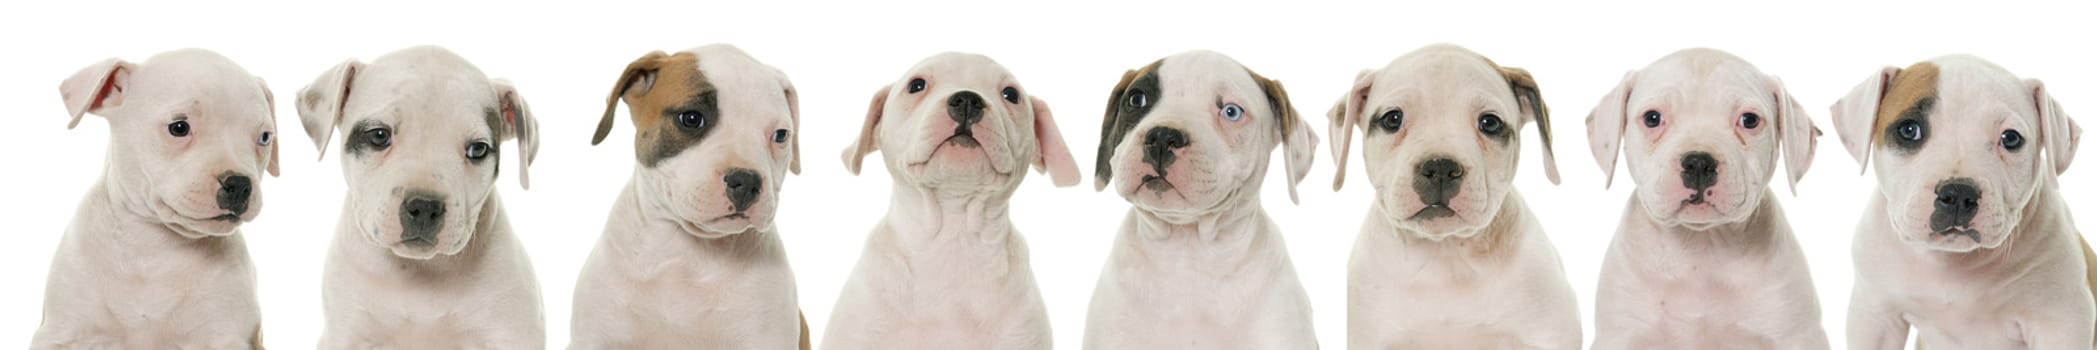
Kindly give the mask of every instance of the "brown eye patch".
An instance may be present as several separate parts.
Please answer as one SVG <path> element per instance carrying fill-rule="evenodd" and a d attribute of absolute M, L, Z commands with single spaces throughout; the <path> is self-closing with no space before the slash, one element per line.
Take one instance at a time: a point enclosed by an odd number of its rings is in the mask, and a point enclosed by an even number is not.
<path fill-rule="evenodd" d="M 1879 146 L 1892 148 L 1904 154 L 1910 154 L 1921 148 L 1928 140 L 1928 115 L 1932 113 L 1937 100 L 1939 68 L 1930 62 L 1920 62 L 1903 69 L 1888 83 L 1874 117 L 1878 135 L 1874 138 Z"/>

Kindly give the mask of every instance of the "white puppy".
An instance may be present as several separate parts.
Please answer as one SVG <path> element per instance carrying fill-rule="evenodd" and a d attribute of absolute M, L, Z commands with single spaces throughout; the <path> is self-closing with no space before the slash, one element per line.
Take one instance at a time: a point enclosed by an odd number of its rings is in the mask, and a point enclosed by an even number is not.
<path fill-rule="evenodd" d="M 1310 304 L 1286 252 L 1280 229 L 1265 215 L 1259 193 L 1273 149 L 1284 144 L 1290 199 L 1312 162 L 1317 139 L 1296 113 L 1279 82 L 1258 75 L 1220 53 L 1196 51 L 1173 55 L 1126 73 L 1113 90 L 1106 112 L 1097 162 L 1096 189 L 1118 180 L 1115 191 L 1133 204 L 1120 229 L 1090 305 L 1084 348 L 1093 349 L 1315 349 Z"/>
<path fill-rule="evenodd" d="M 1557 183 L 1547 108 L 1533 78 L 1523 69 L 1499 66 L 1479 54 L 1454 45 L 1437 44 L 1401 56 L 1379 70 L 1364 71 L 1331 111 L 1332 154 L 1336 165 L 1335 191 L 1341 186 L 1352 134 L 1359 132 L 1364 136 L 1364 163 L 1377 196 L 1355 242 L 1348 270 L 1348 347 L 1358 349 L 1578 349 L 1581 345 L 1580 309 L 1557 252 L 1512 183 L 1520 150 L 1518 134 L 1523 125 L 1535 124 L 1542 142 L 1545 175 Z"/>
<path fill-rule="evenodd" d="M 320 348 L 463 348 L 534 349 L 543 348 L 543 319 L 538 287 L 529 259 L 512 231 L 495 190 L 500 141 L 517 139 L 518 178 L 528 187 L 527 167 L 536 151 L 537 125 L 525 103 L 510 83 L 490 79 L 458 55 L 436 46 L 403 49 L 367 63 L 351 60 L 335 66 L 300 91 L 297 106 L 306 131 L 324 155 L 332 133 L 342 129 L 341 164 L 349 190 L 325 266 L 323 284 L 325 323 Z"/>
<path fill-rule="evenodd" d="M 73 128 L 87 112 L 107 118 L 111 134 L 103 176 L 82 200 L 55 254 L 46 286 L 42 322 L 30 346 L 35 349 L 80 348 L 257 348 L 261 347 L 255 273 L 238 226 L 255 218 L 262 205 L 257 174 L 278 175 L 273 98 L 263 82 L 223 56 L 203 49 L 186 49 L 159 54 L 140 64 L 112 58 L 86 67 L 63 82 L 60 88 Z"/>
<path fill-rule="evenodd" d="M 794 278 L 774 221 L 782 180 L 788 172 L 798 173 L 798 107 L 796 93 L 786 76 L 731 45 L 717 44 L 671 54 L 653 51 L 625 66 L 606 101 L 606 108 L 592 142 L 600 143 L 615 125 L 614 112 L 620 101 L 625 101 L 636 130 L 634 152 L 637 162 L 631 179 L 614 206 L 606 228 L 575 286 L 570 349 L 656 349 L 683 348 L 788 349 L 802 345 L 807 332 L 800 320 Z"/>
<path fill-rule="evenodd" d="M 2021 80 L 2007 70 L 1976 57 L 1953 54 L 1901 68 L 1887 67 L 1870 77 L 1832 107 L 1837 131 L 1851 155 L 1864 165 L 1874 163 L 1879 185 L 1856 229 L 1853 247 L 1856 276 L 1847 322 L 1849 349 L 1898 349 L 1905 341 L 1911 326 L 1930 347 L 1956 349 L 2091 349 L 2097 328 L 2097 306 L 2091 291 L 2097 277 L 2089 267 L 2097 258 L 2075 226 L 2058 188 L 2059 176 L 2073 160 L 2080 130 L 2038 80 Z"/>
<path fill-rule="evenodd" d="M 1596 293 L 1594 349 L 1823 349 L 1828 346 L 1807 262 L 1769 186 L 1780 154 L 1793 188 L 1809 167 L 1819 131 L 1777 78 L 1764 74 L 1743 59 L 1722 51 L 1697 48 L 1675 52 L 1640 70 L 1627 73 L 1617 87 L 1603 98 L 1587 118 L 1589 141 L 1607 182 L 1612 179 L 1620 147 L 1636 186 L 1604 261 Z"/>
<path fill-rule="evenodd" d="M 896 82 L 876 91 L 857 142 L 843 153 L 846 169 L 857 174 L 864 156 L 879 149 L 894 180 L 889 213 L 869 235 L 864 252 L 839 297 L 823 341 L 823 349 L 1050 349 L 1051 335 L 1046 311 L 1034 281 L 1027 245 L 1009 219 L 1009 200 L 1030 166 L 1049 173 L 1056 186 L 1072 186 L 1079 181 L 1074 161 L 1044 100 L 1031 95 L 1004 67 L 982 55 L 944 52 L 921 61 Z"/>

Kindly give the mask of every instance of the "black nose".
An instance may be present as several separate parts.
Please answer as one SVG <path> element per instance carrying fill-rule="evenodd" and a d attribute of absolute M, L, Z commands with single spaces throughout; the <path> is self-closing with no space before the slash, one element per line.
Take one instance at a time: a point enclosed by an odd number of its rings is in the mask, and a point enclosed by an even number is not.
<path fill-rule="evenodd" d="M 1418 176 L 1413 183 L 1413 188 L 1424 204 L 1448 206 L 1448 200 L 1458 194 L 1461 189 L 1461 180 L 1465 174 L 1464 166 L 1453 160 L 1445 158 L 1435 158 L 1418 164 L 1416 168 Z"/>
<path fill-rule="evenodd" d="M 964 129 L 968 126 L 981 120 L 986 104 L 984 100 L 979 94 L 969 91 L 964 91 L 953 94 L 947 101 L 949 116 Z"/>
<path fill-rule="evenodd" d="M 1182 131 L 1168 127 L 1153 127 L 1147 131 L 1144 140 L 1144 155 L 1143 162 L 1151 164 L 1160 176 L 1164 175 L 1164 169 L 1172 164 L 1175 160 L 1174 150 L 1186 147 L 1189 143 Z"/>
<path fill-rule="evenodd" d="M 443 216 L 446 210 L 441 199 L 424 196 L 411 196 L 403 202 L 400 213 L 400 218 L 403 230 L 401 239 L 402 243 L 418 247 L 430 247 L 436 243 L 436 235 L 443 223 Z"/>
<path fill-rule="evenodd" d="M 723 178 L 725 185 L 724 191 L 737 212 L 745 211 L 755 200 L 761 191 L 763 185 L 762 177 L 752 170 L 736 168 L 729 171 Z"/>
<path fill-rule="evenodd" d="M 1943 233 L 1949 228 L 1967 226 L 1977 213 L 1981 194 L 1980 190 L 1974 185 L 1970 179 L 1960 178 L 1955 178 L 1940 182 L 1935 190 L 1936 197 L 1934 210 L 1930 217 L 1931 230 Z"/>
<path fill-rule="evenodd" d="M 1682 157 L 1681 162 L 1682 169 L 1680 175 L 1684 188 L 1703 190 L 1713 186 L 1717 180 L 1717 162 L 1710 154 L 1702 152 L 1691 152 Z"/>
<path fill-rule="evenodd" d="M 247 211 L 252 192 L 252 181 L 250 177 L 229 172 L 222 175 L 219 180 L 220 187 L 216 195 L 216 202 L 219 208 L 230 212 L 234 216 L 243 215 Z"/>

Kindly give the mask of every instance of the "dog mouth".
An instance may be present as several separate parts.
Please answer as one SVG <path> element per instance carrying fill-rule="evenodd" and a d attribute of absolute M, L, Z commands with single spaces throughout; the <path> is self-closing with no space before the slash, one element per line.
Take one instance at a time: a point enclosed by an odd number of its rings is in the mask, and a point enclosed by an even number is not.
<path fill-rule="evenodd" d="M 1456 216 L 1456 212 L 1446 204 L 1430 204 L 1413 213 L 1408 219 L 1412 221 L 1424 221 L 1452 217 Z"/>
<path fill-rule="evenodd" d="M 973 137 L 972 132 L 967 129 L 957 129 L 953 135 L 943 140 L 942 145 L 953 145 L 965 148 L 975 149 L 982 146 L 979 140 Z"/>
<path fill-rule="evenodd" d="M 1154 192 L 1154 193 L 1161 194 L 1165 192 L 1174 190 L 1176 187 L 1171 182 L 1160 175 L 1143 175 L 1141 179 L 1141 187 Z"/>
<path fill-rule="evenodd" d="M 1931 232 L 1932 238 L 1941 237 L 1949 238 L 1955 241 L 1958 236 L 1963 236 L 1976 244 L 1981 244 L 1981 237 L 1979 231 L 1971 228 L 1970 227 L 1951 227 Z"/>

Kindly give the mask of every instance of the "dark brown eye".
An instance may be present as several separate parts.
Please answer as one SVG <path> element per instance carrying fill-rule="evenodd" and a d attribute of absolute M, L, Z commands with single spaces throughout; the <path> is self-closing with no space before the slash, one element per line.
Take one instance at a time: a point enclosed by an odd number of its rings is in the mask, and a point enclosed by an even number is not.
<path fill-rule="evenodd" d="M 1139 109 L 1147 107 L 1150 102 L 1146 92 L 1139 90 L 1129 91 L 1126 103 L 1130 108 Z"/>
<path fill-rule="evenodd" d="M 1643 113 L 1642 120 L 1645 126 L 1649 128 L 1654 128 L 1659 126 L 1662 121 L 1662 116 L 1658 111 L 1649 110 Z"/>
<path fill-rule="evenodd" d="M 703 114 L 697 111 L 687 111 L 679 113 L 677 120 L 680 126 L 685 128 L 692 129 L 702 128 L 706 126 L 706 121 Z"/>
<path fill-rule="evenodd" d="M 183 120 L 178 120 L 169 124 L 167 128 L 170 135 L 177 137 L 187 137 L 190 133 L 190 124 Z"/>
<path fill-rule="evenodd" d="M 2000 136 L 2000 142 L 2003 147 L 2010 151 L 2019 151 L 2024 144 L 2025 139 L 2022 137 L 2021 133 L 2015 130 L 2005 130 Z"/>
<path fill-rule="evenodd" d="M 1759 115 L 1752 113 L 1743 113 L 1740 117 L 1739 122 L 1741 126 L 1747 129 L 1754 129 L 1758 127 L 1761 121 Z"/>
<path fill-rule="evenodd" d="M 1387 132 L 1394 132 L 1398 130 L 1403 126 L 1404 118 L 1404 114 L 1402 110 L 1394 109 L 1383 113 L 1376 121 L 1376 125 Z"/>
<path fill-rule="evenodd" d="M 1497 114 L 1488 113 L 1482 115 L 1479 119 L 1478 129 L 1483 133 L 1490 136 L 1498 136 L 1505 132 L 1505 123 Z"/>
<path fill-rule="evenodd" d="M 1917 121 L 1910 119 L 1900 121 L 1896 126 L 1897 135 L 1900 139 L 1912 142 L 1922 140 L 1926 137 L 1924 127 Z"/>
<path fill-rule="evenodd" d="M 367 143 L 380 149 L 390 146 L 391 138 L 391 134 L 389 129 L 381 128 L 374 128 L 365 132 L 365 138 Z"/>
<path fill-rule="evenodd" d="M 1019 98 L 1020 96 L 1019 91 L 1012 87 L 1005 87 L 1001 92 L 1002 98 L 1009 103 L 1019 103 Z"/>
<path fill-rule="evenodd" d="M 788 130 L 784 129 L 776 129 L 773 134 L 771 138 L 773 142 L 778 143 L 784 143 L 788 141 L 790 135 Z"/>
<path fill-rule="evenodd" d="M 259 137 L 258 141 L 258 145 L 263 146 L 269 146 L 273 140 L 272 139 L 272 132 L 263 132 Z"/>
<path fill-rule="evenodd" d="M 917 93 L 923 91 L 927 88 L 927 82 L 921 78 L 914 78 L 907 84 L 908 93 Z"/>

